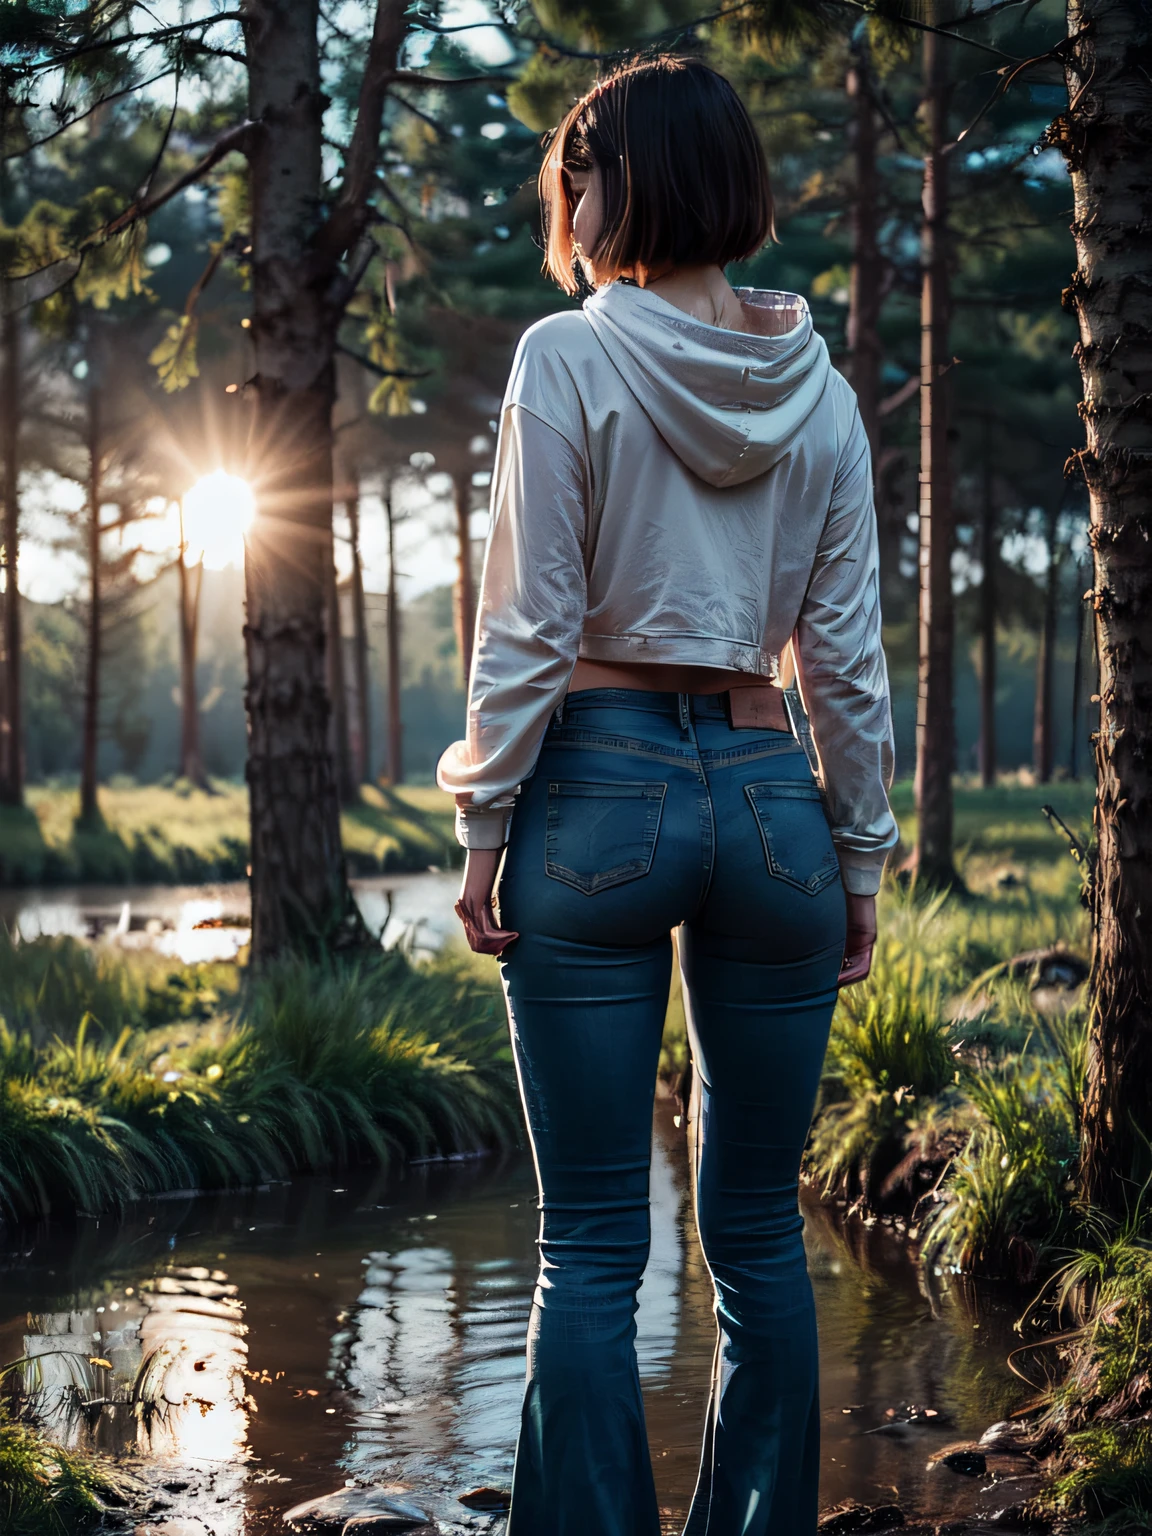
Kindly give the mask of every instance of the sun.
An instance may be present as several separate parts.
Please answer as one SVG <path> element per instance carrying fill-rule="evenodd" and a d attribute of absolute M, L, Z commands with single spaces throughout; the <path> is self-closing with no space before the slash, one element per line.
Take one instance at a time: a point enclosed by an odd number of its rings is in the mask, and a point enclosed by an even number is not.
<path fill-rule="evenodd" d="M 244 556 L 244 539 L 254 517 L 254 500 L 250 486 L 244 479 L 220 469 L 204 476 L 186 492 L 183 503 L 185 536 L 189 557 L 194 562 L 202 552 L 205 567 L 213 570 L 242 565 Z"/>

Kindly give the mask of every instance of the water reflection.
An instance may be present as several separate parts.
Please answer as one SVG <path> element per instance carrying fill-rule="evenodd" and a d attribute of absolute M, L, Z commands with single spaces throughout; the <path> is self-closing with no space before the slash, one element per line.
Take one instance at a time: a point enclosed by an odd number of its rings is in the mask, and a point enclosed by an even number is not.
<path fill-rule="evenodd" d="M 248 885 L 243 881 L 190 886 L 93 886 L 68 889 L 0 891 L 0 922 L 25 939 L 62 936 L 111 944 L 126 950 L 149 950 L 185 964 L 234 960 L 250 940 Z M 420 956 L 434 954 L 459 929 L 453 911 L 460 876 L 448 871 L 428 871 L 352 880 L 353 892 L 370 931 L 380 934 L 385 948 L 403 944 Z"/>
<path fill-rule="evenodd" d="M 120 1223 L 86 1221 L 40 1233 L 0 1275 L 0 1358 L 37 1353 L 36 1406 L 61 1440 L 135 1452 L 169 1517 L 193 1518 L 209 1499 L 216 1536 L 255 1536 L 281 1529 L 282 1510 L 353 1481 L 405 1484 L 448 1532 L 465 1530 L 458 1494 L 477 1484 L 508 1484 L 524 1375 L 523 1342 L 534 1277 L 537 1218 L 531 1163 L 522 1157 L 399 1169 L 387 1179 L 310 1179 L 227 1198 L 152 1203 Z M 827 1211 L 808 1210 L 807 1238 L 820 1319 L 825 1442 L 823 1498 L 899 1499 L 945 1518 L 990 1507 L 979 1483 L 924 1469 L 932 1452 L 1001 1416 L 1011 1396 L 1003 1366 L 1006 1318 L 989 1302 L 973 1317 L 952 1293 L 930 1295 L 893 1233 L 879 1226 L 842 1228 Z M 661 1110 L 654 1157 L 652 1259 L 641 1295 L 638 1341 L 657 1484 L 668 1530 L 677 1529 L 691 1497 L 714 1337 L 710 1282 L 691 1229 L 683 1139 Z M 912 1405 L 934 1410 L 906 1424 Z"/>

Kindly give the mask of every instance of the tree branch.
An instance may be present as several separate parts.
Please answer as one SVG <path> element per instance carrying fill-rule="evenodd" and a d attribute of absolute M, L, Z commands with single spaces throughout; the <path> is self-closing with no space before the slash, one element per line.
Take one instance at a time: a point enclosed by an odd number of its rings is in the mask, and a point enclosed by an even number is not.
<path fill-rule="evenodd" d="M 431 370 L 407 370 L 386 368 L 337 341 L 336 350 L 354 360 L 369 372 L 384 379 L 419 379 L 431 376 Z"/>
<path fill-rule="evenodd" d="M 138 199 L 115 218 L 81 243 L 81 251 L 103 242 L 138 220 L 147 217 L 188 187 L 196 183 L 221 160 L 234 151 L 244 153 L 258 125 L 248 120 L 223 134 L 204 158 L 159 193 Z"/>
<path fill-rule="evenodd" d="M 70 118 L 51 132 L 25 145 L 20 149 L 6 151 L 1 158 L 5 161 L 16 159 L 52 141 L 89 116 L 103 105 L 144 89 L 176 72 L 174 67 L 164 70 L 148 79 L 100 97 L 81 112 Z"/>
<path fill-rule="evenodd" d="M 152 45 L 203 28 L 225 22 L 245 20 L 242 12 L 224 12 L 190 22 L 176 24 L 150 32 L 116 35 L 84 44 L 16 69 L 16 73 L 27 75 L 61 67 L 72 60 L 97 52 L 141 42 Z"/>

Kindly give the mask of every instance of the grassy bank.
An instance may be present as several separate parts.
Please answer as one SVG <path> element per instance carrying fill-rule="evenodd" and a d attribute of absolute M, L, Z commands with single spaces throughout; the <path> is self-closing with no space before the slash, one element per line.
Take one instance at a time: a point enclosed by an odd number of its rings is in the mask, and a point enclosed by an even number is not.
<path fill-rule="evenodd" d="M 29 1220 L 55 1211 L 111 1209 L 135 1197 L 179 1189 L 232 1187 L 360 1159 L 511 1144 L 519 1131 L 514 1082 L 499 991 L 464 965 L 450 960 L 417 967 L 395 951 L 335 970 L 289 964 L 243 985 L 234 967 L 174 969 L 94 952 L 69 940 L 41 940 L 16 946 L 0 935 L 0 1013 L 9 1021 L 0 1026 L 0 1217 Z"/>
<path fill-rule="evenodd" d="M 53 1445 L 31 1426 L 13 1419 L 0 1398 L 0 1531 L 6 1536 L 77 1536 L 101 1528 L 107 1504 L 123 1502 L 118 1480 L 112 1468 Z"/>
<path fill-rule="evenodd" d="M 246 787 L 217 781 L 209 794 L 180 781 L 171 787 L 118 784 L 100 789 L 101 827 L 77 828 L 78 795 L 72 788 L 32 786 L 24 811 L 0 807 L 0 886 L 20 886 L 74 883 L 191 883 L 244 878 L 247 866 L 248 820 Z M 341 819 L 344 844 L 351 874 L 415 870 L 456 860 L 450 800 L 434 788 L 404 787 L 393 790 L 364 785 L 358 805 L 346 808 Z"/>

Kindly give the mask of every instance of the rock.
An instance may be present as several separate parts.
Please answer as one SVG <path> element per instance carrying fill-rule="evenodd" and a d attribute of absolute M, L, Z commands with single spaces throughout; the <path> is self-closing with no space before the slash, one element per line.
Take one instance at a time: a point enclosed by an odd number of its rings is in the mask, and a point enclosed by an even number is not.
<path fill-rule="evenodd" d="M 492 1514 L 505 1513 L 510 1509 L 510 1491 L 483 1487 L 472 1490 L 460 1496 L 458 1502 L 470 1509 Z"/>
<path fill-rule="evenodd" d="M 283 1519 L 289 1527 L 304 1531 L 348 1533 L 348 1536 L 375 1536 L 431 1525 L 430 1516 L 403 1496 L 409 1491 L 399 1486 L 348 1487 L 296 1506 L 285 1513 Z"/>
<path fill-rule="evenodd" d="M 846 1501 L 826 1511 L 819 1519 L 817 1529 L 821 1536 L 856 1536 L 865 1533 L 879 1532 L 905 1526 L 905 1516 L 897 1505 L 869 1506 L 852 1501 Z"/>
<path fill-rule="evenodd" d="M 957 1448 L 937 1458 L 935 1464 L 945 1466 L 955 1473 L 966 1476 L 979 1477 L 986 1475 L 987 1469 L 987 1458 L 983 1451 L 976 1448 Z"/>
<path fill-rule="evenodd" d="M 1024 1424 L 1011 1421 L 998 1421 L 987 1428 L 980 1437 L 979 1446 L 987 1451 L 993 1452 L 1026 1453 L 1030 1445 L 1030 1432 Z"/>

